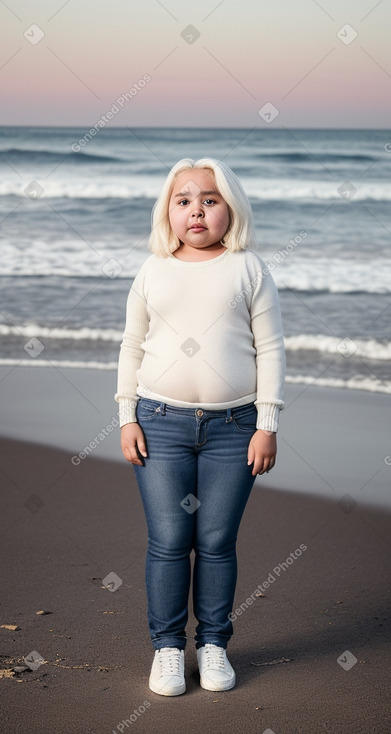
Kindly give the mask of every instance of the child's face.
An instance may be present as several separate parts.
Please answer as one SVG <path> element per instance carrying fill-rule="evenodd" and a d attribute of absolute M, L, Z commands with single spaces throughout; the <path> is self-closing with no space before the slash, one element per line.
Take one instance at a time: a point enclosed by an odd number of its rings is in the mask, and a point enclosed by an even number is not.
<path fill-rule="evenodd" d="M 169 204 L 169 220 L 173 231 L 186 248 L 203 249 L 219 243 L 229 227 L 229 208 L 222 196 L 218 193 L 214 177 L 209 171 L 198 169 L 189 169 L 178 175 L 174 184 Z M 195 227 L 196 223 L 199 227 Z"/>

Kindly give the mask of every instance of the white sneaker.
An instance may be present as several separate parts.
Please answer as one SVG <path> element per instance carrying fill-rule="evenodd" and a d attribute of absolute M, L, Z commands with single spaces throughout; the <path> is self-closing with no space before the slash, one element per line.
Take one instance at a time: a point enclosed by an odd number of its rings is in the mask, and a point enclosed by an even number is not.
<path fill-rule="evenodd" d="M 236 678 L 234 670 L 228 660 L 225 648 L 208 643 L 197 650 L 197 658 L 200 674 L 200 684 L 204 689 L 214 691 L 221 691 L 228 690 L 234 687 L 236 682 Z"/>
<path fill-rule="evenodd" d="M 149 681 L 149 687 L 153 692 L 161 695 L 170 696 L 180 695 L 186 691 L 186 685 L 184 675 L 184 651 L 173 647 L 165 647 L 155 651 L 155 655 L 152 666 Z"/>

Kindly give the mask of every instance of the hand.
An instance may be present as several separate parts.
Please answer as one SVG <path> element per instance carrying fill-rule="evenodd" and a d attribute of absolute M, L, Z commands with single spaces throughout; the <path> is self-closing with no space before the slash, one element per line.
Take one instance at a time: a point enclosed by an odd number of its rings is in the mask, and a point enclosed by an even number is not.
<path fill-rule="evenodd" d="M 265 431 L 258 429 L 253 435 L 250 441 L 248 449 L 248 463 L 249 465 L 253 463 L 252 475 L 254 476 L 268 472 L 274 467 L 277 451 L 276 432 Z"/>
<path fill-rule="evenodd" d="M 121 429 L 121 449 L 126 460 L 133 464 L 143 465 L 143 461 L 138 457 L 137 448 L 142 456 L 147 457 L 147 453 L 144 434 L 141 427 L 137 422 L 134 422 L 123 425 Z"/>

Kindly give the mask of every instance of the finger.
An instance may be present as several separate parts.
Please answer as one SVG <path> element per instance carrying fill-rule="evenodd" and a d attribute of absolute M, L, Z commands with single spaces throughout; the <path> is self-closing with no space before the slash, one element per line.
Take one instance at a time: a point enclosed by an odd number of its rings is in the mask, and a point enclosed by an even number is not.
<path fill-rule="evenodd" d="M 272 468 L 273 466 L 267 458 L 260 463 L 260 466 L 258 472 L 259 475 L 263 475 L 264 473 L 268 473 Z"/>
<path fill-rule="evenodd" d="M 139 440 L 137 445 L 139 452 L 143 455 L 141 456 L 147 457 L 148 455 L 145 443 L 143 440 Z"/>
<path fill-rule="evenodd" d="M 123 452 L 125 459 L 129 462 L 133 464 L 141 465 L 144 463 L 142 462 L 137 453 L 136 446 L 135 444 L 133 445 L 127 445 L 123 448 Z"/>
<path fill-rule="evenodd" d="M 250 445 L 249 444 L 248 451 L 247 460 L 247 464 L 250 465 L 253 463 L 254 459 L 254 450 L 252 446 Z"/>
<path fill-rule="evenodd" d="M 263 465 L 264 463 L 263 459 L 258 457 L 259 458 L 255 457 L 253 466 L 252 475 L 255 476 L 263 473 L 264 467 Z"/>
<path fill-rule="evenodd" d="M 271 459 L 266 469 L 266 473 L 268 473 L 273 469 L 275 465 L 275 461 Z"/>
<path fill-rule="evenodd" d="M 263 469 L 262 464 L 254 463 L 252 474 L 254 476 L 256 476 L 263 473 Z"/>

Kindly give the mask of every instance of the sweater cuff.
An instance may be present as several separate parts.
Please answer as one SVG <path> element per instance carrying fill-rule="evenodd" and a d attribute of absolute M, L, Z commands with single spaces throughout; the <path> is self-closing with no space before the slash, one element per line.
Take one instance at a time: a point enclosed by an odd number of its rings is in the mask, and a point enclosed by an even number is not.
<path fill-rule="evenodd" d="M 129 398 L 118 398 L 119 408 L 119 423 L 120 427 L 128 423 L 137 422 L 136 412 L 136 408 L 138 400 L 136 400 Z"/>
<path fill-rule="evenodd" d="M 278 430 L 279 424 L 279 415 L 281 406 L 275 404 L 261 403 L 256 405 L 258 413 L 256 426 L 258 430 L 259 429 L 275 432 L 279 431 Z"/>

